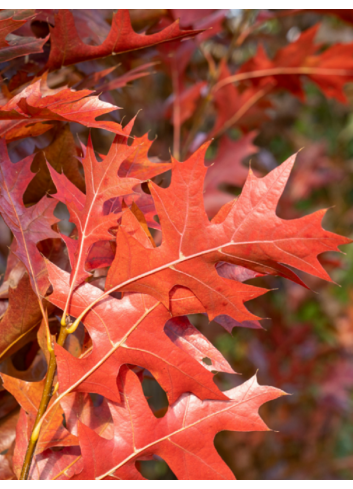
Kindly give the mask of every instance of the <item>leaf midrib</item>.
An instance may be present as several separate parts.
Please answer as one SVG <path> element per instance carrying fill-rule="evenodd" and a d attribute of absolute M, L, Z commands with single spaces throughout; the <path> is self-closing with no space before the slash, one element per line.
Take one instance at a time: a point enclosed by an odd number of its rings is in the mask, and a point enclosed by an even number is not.
<path fill-rule="evenodd" d="M 99 480 L 103 479 L 115 471 L 142 452 L 155 445 L 164 441 L 173 436 L 183 432 L 213 417 L 221 414 L 239 406 L 244 403 L 253 401 L 255 399 L 264 395 L 266 393 L 260 393 L 253 396 L 242 400 L 237 403 L 233 403 L 230 401 L 223 401 L 226 403 L 231 403 L 226 408 L 210 414 L 192 423 L 162 437 L 152 442 L 137 450 L 132 454 L 117 465 L 102 475 L 95 477 L 95 480 Z M 238 414 L 240 418 L 241 416 Z"/>

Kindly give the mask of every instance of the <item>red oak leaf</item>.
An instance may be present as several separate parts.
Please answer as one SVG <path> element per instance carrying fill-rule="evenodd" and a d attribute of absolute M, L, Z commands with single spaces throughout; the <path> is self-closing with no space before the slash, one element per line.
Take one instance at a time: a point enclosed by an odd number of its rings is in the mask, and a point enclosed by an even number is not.
<path fill-rule="evenodd" d="M 140 382 L 132 371 L 125 369 L 121 376 L 123 404 L 109 404 L 115 428 L 113 440 L 107 440 L 100 437 L 91 429 L 80 423 L 79 428 L 79 438 L 84 464 L 80 479 L 137 479 L 135 463 L 138 459 L 144 459 L 157 455 L 164 459 L 179 480 L 213 480 L 234 479 L 234 475 L 216 452 L 213 444 L 215 435 L 221 430 L 240 431 L 268 431 L 267 427 L 258 414 L 259 407 L 266 402 L 284 395 L 283 391 L 270 387 L 259 385 L 254 377 L 240 386 L 225 392 L 230 399 L 226 401 L 201 401 L 191 394 L 183 394 L 168 410 L 167 414 L 161 419 L 156 418 L 151 411 L 143 394 Z"/>
<path fill-rule="evenodd" d="M 23 202 L 23 195 L 30 182 L 35 176 L 30 170 L 34 155 L 30 156 L 16 163 L 12 163 L 9 158 L 5 141 L 0 138 L 0 211 L 6 223 L 12 231 L 16 240 L 16 245 L 12 250 L 25 266 L 31 279 L 32 287 L 38 297 L 45 294 L 49 284 L 44 260 L 37 248 L 37 243 L 45 239 L 58 237 L 51 227 L 59 220 L 54 217 L 53 211 L 56 206 L 56 200 L 44 196 L 37 204 L 26 208 Z"/>
<path fill-rule="evenodd" d="M 46 76 L 33 82 L 0 107 L 0 136 L 9 140 L 13 140 L 30 136 L 37 136 L 49 130 L 53 126 L 42 122 L 60 121 L 76 122 L 86 126 L 104 129 L 117 134 L 127 135 L 121 125 L 115 122 L 107 121 L 96 121 L 97 117 L 111 112 L 119 108 L 111 104 L 99 100 L 97 96 L 92 96 L 92 90 L 82 90 L 76 91 L 69 88 L 49 89 L 46 83 Z"/>
<path fill-rule="evenodd" d="M 177 285 L 189 288 L 200 301 L 211 319 L 221 314 L 226 314 L 238 321 L 257 319 L 245 309 L 244 302 L 261 295 L 264 290 L 220 277 L 215 270 L 216 262 L 225 261 L 265 274 L 280 275 L 301 284 L 304 284 L 287 266 L 293 267 L 316 276 L 331 281 L 316 257 L 325 251 L 338 249 L 338 245 L 347 244 L 350 240 L 321 229 L 321 220 L 326 211 L 320 211 L 302 218 L 290 221 L 283 220 L 276 215 L 277 206 L 295 160 L 294 155 L 264 178 L 258 178 L 250 171 L 241 195 L 238 199 L 223 207 L 211 223 L 203 209 L 203 182 L 207 170 L 204 164 L 204 155 L 208 147 L 207 143 L 185 162 L 181 163 L 173 159 L 172 182 L 165 190 L 152 183 L 150 187 L 162 228 L 163 241 L 160 247 L 148 250 L 120 227 L 117 234 L 117 254 L 108 273 L 106 285 L 107 290 L 147 292 L 169 307 L 169 291 Z"/>
<path fill-rule="evenodd" d="M 27 22 L 35 17 L 35 10 L 23 10 L 17 9 L 15 10 L 0 10 L 0 63 L 11 60 L 18 57 L 35 53 L 39 53 L 43 51 L 43 46 L 49 38 L 49 36 L 43 39 L 38 39 L 34 37 L 23 37 L 11 34 L 11 33 L 19 28 Z"/>
<path fill-rule="evenodd" d="M 321 45 L 314 44 L 314 40 L 320 25 L 315 25 L 300 35 L 299 39 L 278 51 L 272 60 L 268 58 L 262 46 L 259 46 L 257 54 L 242 66 L 238 74 L 248 74 L 248 81 L 255 85 L 264 85 L 270 80 L 275 81 L 277 88 L 284 88 L 304 100 L 304 94 L 300 77 L 304 75 L 317 84 L 326 96 L 335 98 L 343 103 L 347 102 L 343 89 L 346 83 L 353 80 L 353 60 L 352 51 L 353 43 L 345 44 L 336 44 L 321 53 Z"/>
<path fill-rule="evenodd" d="M 228 13 L 228 9 L 219 10 L 215 9 L 168 9 L 174 19 L 179 19 L 181 27 L 187 27 L 195 29 L 204 29 L 204 32 L 198 34 L 195 38 L 198 44 L 210 38 L 215 36 L 222 30 L 222 26 L 224 19 Z"/>
<path fill-rule="evenodd" d="M 50 173 L 57 190 L 54 198 L 66 204 L 69 210 L 71 222 L 76 225 L 78 233 L 78 240 L 74 240 L 64 237 L 69 253 L 71 265 L 73 269 L 72 280 L 73 287 L 81 283 L 89 274 L 85 269 L 85 262 L 91 246 L 97 241 L 108 240 L 112 238 L 109 229 L 117 226 L 117 216 L 113 213 L 103 214 L 103 204 L 110 198 L 131 193 L 134 186 L 141 182 L 132 178 L 122 179 L 118 177 L 118 170 L 123 161 L 132 153 L 133 149 L 127 145 L 126 139 L 117 136 L 112 144 L 109 152 L 102 162 L 98 162 L 95 155 L 91 139 L 89 136 L 87 148 L 83 148 L 85 153 L 82 162 L 85 171 L 86 189 L 86 195 L 77 188 L 64 174 L 59 174 L 48 164 Z"/>
<path fill-rule="evenodd" d="M 62 348 L 56 345 L 59 381 L 59 390 L 62 395 L 71 391 L 90 392 L 96 393 L 118 402 L 120 400 L 116 380 L 120 366 L 126 363 L 138 365 L 148 369 L 156 378 L 168 395 L 170 402 L 174 402 L 185 390 L 192 392 L 201 398 L 224 399 L 223 395 L 212 381 L 213 375 L 195 359 L 174 344 L 162 330 L 171 316 L 170 312 L 159 302 L 150 296 L 139 294 L 127 294 L 120 300 L 110 297 L 99 303 L 85 316 L 84 323 L 92 340 L 93 348 L 79 358 L 75 358 Z M 59 308 L 64 309 L 70 288 L 69 275 L 48 261 L 48 268 L 54 292 L 48 299 Z M 103 291 L 87 283 L 73 293 L 68 311 L 71 316 L 78 317 L 87 306 L 102 296 Z M 183 304 L 184 314 L 194 311 Z M 204 312 L 203 306 L 196 312 Z"/>
<path fill-rule="evenodd" d="M 98 46 L 87 45 L 80 38 L 76 30 L 74 17 L 69 9 L 60 9 L 58 14 L 55 17 L 55 27 L 51 29 L 51 48 L 47 68 L 51 70 L 60 68 L 60 67 L 102 57 L 152 46 L 158 44 L 169 41 L 183 38 L 193 36 L 201 32 L 200 30 L 190 30 L 184 31 L 180 30 L 178 21 L 159 32 L 149 35 L 135 33 L 132 28 L 128 10 L 120 8 L 113 18 L 111 30 L 103 43 Z"/>
<path fill-rule="evenodd" d="M 103 157 L 103 161 L 97 162 L 90 137 L 87 148 L 83 148 L 85 154 L 82 160 L 85 173 L 86 185 L 86 196 L 62 174 L 57 173 L 54 169 L 49 166 L 50 172 L 57 191 L 54 197 L 67 205 L 70 213 L 70 220 L 76 225 L 78 232 L 78 240 L 64 238 L 68 247 L 72 269 L 71 280 L 72 290 L 91 274 L 87 272 L 85 264 L 92 245 L 96 243 L 113 239 L 109 229 L 118 226 L 115 201 L 118 197 L 131 194 L 134 188 L 143 181 L 169 169 L 169 165 L 153 163 L 148 160 L 147 153 L 152 143 L 147 136 L 136 139 L 130 147 L 127 143 L 127 138 L 117 136 L 113 142 L 107 155 Z M 95 261 L 95 257 L 91 255 L 91 260 Z"/>
<path fill-rule="evenodd" d="M 98 86 L 101 82 L 103 78 L 104 78 L 115 70 L 118 66 L 112 66 L 105 69 L 99 71 L 95 71 L 73 86 L 77 90 L 81 90 L 87 88 L 92 89 Z"/>
<path fill-rule="evenodd" d="M 343 84 L 353 79 L 352 45 L 315 45 L 316 25 L 270 58 L 260 46 L 258 53 L 232 75 L 228 69 L 242 58 L 244 41 L 263 37 L 262 22 L 300 12 L 290 10 L 271 13 L 260 11 L 254 24 L 247 10 L 240 15 L 222 10 L 119 10 L 99 9 L 69 10 L 45 9 L 34 11 L 0 11 L 0 61 L 6 61 L 0 72 L 0 213 L 0 261 L 5 258 L 13 233 L 6 273 L 0 288 L 0 371 L 4 374 L 0 389 L 0 479 L 65 480 L 72 479 L 143 480 L 140 468 L 143 460 L 164 459 L 178 479 L 219 480 L 235 478 L 214 448 L 214 437 L 222 430 L 244 431 L 268 429 L 257 413 L 263 403 L 284 394 L 274 388 L 259 386 L 255 378 L 224 393 L 217 385 L 235 374 L 231 349 L 229 362 L 187 318 L 200 313 L 232 332 L 233 327 L 261 328 L 256 316 L 247 310 L 247 302 L 266 292 L 252 284 L 269 274 L 290 279 L 288 308 L 292 311 L 305 297 L 297 293 L 297 284 L 305 285 L 295 272 L 311 274 L 309 283 L 316 284 L 318 278 L 331 280 L 322 266 L 336 267 L 339 260 L 318 256 L 351 241 L 322 229 L 323 210 L 300 218 L 302 205 L 293 207 L 293 201 L 309 197 L 312 190 L 342 176 L 319 151 L 309 164 L 298 163 L 291 192 L 284 191 L 296 156 L 290 158 L 263 178 L 242 165 L 243 158 L 257 150 L 253 145 L 254 130 L 267 118 L 266 109 L 276 109 L 267 96 L 276 89 L 285 89 L 303 98 L 303 76 L 315 83 L 328 96 L 344 101 Z M 261 335 L 238 353 L 264 365 L 265 373 L 279 380 L 272 385 L 291 384 L 297 372 L 303 381 L 316 364 L 315 346 L 307 339 L 310 323 L 290 328 L 275 306 L 276 323 L 267 348 Z M 132 139 L 133 119 L 128 125 L 103 121 L 123 94 L 128 98 L 127 114 L 135 113 L 137 105 L 147 108 L 147 118 L 163 137 L 153 153 L 148 135 Z M 351 369 L 340 364 L 322 390 L 322 400 L 342 409 L 347 406 Z M 114 138 L 94 130 L 98 151 L 94 151 L 91 138 L 79 149 L 69 130 L 72 124 L 108 130 L 116 136 L 107 154 L 104 148 Z M 154 81 L 148 76 L 126 93 L 107 93 L 147 74 L 154 64 L 149 57 L 162 56 L 161 71 Z M 214 162 L 205 160 L 207 143 L 183 163 L 176 160 L 198 148 L 209 136 L 220 137 Z M 119 55 L 125 74 L 117 76 L 114 54 L 146 48 L 142 59 L 138 52 Z M 167 164 L 148 154 L 165 155 L 172 140 L 174 158 Z M 246 134 L 236 142 L 225 134 L 235 126 Z M 64 218 L 59 228 L 71 235 L 60 237 L 53 211 L 60 200 L 55 212 Z M 274 308 L 263 298 L 258 305 L 265 313 Z M 332 9 L 327 11 L 349 21 L 349 13 Z M 237 199 L 231 188 L 245 186 Z M 212 339 L 219 328 L 210 326 L 208 332 Z M 50 402 L 40 420 L 38 415 L 46 401 Z M 297 349 L 298 353 L 289 364 L 286 357 Z M 171 116 L 171 123 L 159 127 L 166 116 Z M 171 94 L 168 109 L 161 99 Z M 181 16 L 182 31 L 173 18 Z M 145 130 L 145 123 L 140 120 L 138 130 Z M 167 394 L 169 409 L 160 390 Z M 347 351 L 351 343 L 340 341 Z M 67 208 L 72 224 L 66 223 Z M 59 325 L 59 309 L 64 311 Z M 319 380 L 328 373 L 322 369 Z"/>

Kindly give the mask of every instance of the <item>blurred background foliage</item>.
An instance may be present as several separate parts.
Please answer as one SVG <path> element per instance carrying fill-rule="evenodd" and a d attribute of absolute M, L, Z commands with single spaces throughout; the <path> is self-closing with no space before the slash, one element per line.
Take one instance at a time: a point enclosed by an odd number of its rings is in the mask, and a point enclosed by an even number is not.
<path fill-rule="evenodd" d="M 239 479 L 352 479 L 353 472 L 353 247 L 346 247 L 346 254 L 322 256 L 322 261 L 337 285 L 305 277 L 310 290 L 276 277 L 255 278 L 249 282 L 274 290 L 249 304 L 251 311 L 266 319 L 261 322 L 264 329 L 235 328 L 231 335 L 216 323 L 209 323 L 204 316 L 193 316 L 189 319 L 213 342 L 240 376 L 217 374 L 216 381 L 224 390 L 244 381 L 258 371 L 259 383 L 275 386 L 293 394 L 263 407 L 260 413 L 274 432 L 256 433 L 220 433 L 215 440 L 217 449 Z M 117 89 L 103 90 L 100 98 L 123 108 L 112 117 L 128 121 L 139 112 L 133 133 L 139 137 L 149 131 L 150 140 L 156 138 L 149 155 L 163 161 L 169 160 L 171 154 L 184 156 L 208 136 L 216 137 L 209 150 L 209 160 L 213 162 L 222 146 L 220 134 L 212 134 L 219 109 L 210 102 L 204 107 L 207 94 L 203 86 L 194 87 L 202 82 L 213 83 L 212 67 L 226 58 L 229 71 L 233 73 L 256 53 L 260 41 L 270 55 L 299 38 L 302 32 L 320 22 L 317 40 L 325 45 L 353 42 L 353 24 L 333 16 L 309 12 L 281 16 L 279 11 L 244 11 L 236 9 L 219 14 L 215 31 L 200 42 L 189 41 L 172 43 L 64 68 L 49 75 L 48 82 L 52 88 L 64 84 L 74 86 L 93 73 L 118 64 L 117 69 L 106 78 L 109 82 L 144 63 L 155 62 L 148 75 Z M 265 174 L 301 148 L 294 171 L 278 209 L 281 218 L 293 218 L 323 208 L 329 208 L 323 225 L 334 232 L 353 237 L 353 85 L 345 85 L 347 104 L 326 98 L 316 85 L 306 80 L 304 84 L 305 100 L 300 100 L 285 90 L 272 93 L 257 106 L 258 113 L 247 114 L 224 131 L 232 141 L 238 141 L 254 129 L 253 150 L 242 159 L 244 170 L 250 165 L 260 174 Z M 181 26 L 196 28 L 214 12 L 204 11 L 190 21 L 190 11 L 145 10 L 130 12 L 135 30 L 153 29 L 171 17 L 181 17 Z M 151 406 L 157 413 L 165 407 L 167 398 L 154 379 L 147 372 L 143 385 Z M 173 475 L 162 460 L 140 462 L 140 470 L 148 479 L 171 479 Z M 180 129 L 180 147 L 176 147 L 173 99 L 177 96 L 185 96 L 184 110 L 188 113 Z M 11 234 L 1 220 L 0 225 L 0 268 L 4 274 Z M 113 135 L 94 129 L 92 133 L 96 151 L 106 153 Z M 37 138 L 28 138 L 26 154 L 35 147 L 44 148 L 50 141 L 50 132 Z M 17 368 L 25 370 L 34 354 L 28 348 L 17 353 Z M 239 35 L 257 20 L 262 19 L 262 24 L 237 46 Z M 235 196 L 239 194 L 241 185 L 234 185 L 234 180 L 222 182 L 222 189 Z M 87 131 L 77 124 L 70 124 L 72 134 L 86 142 Z M 19 145 L 15 141 L 11 147 L 13 161 L 21 156 Z M 193 88 L 197 94 L 188 99 L 184 92 Z M 65 208 L 59 212 L 63 220 L 61 228 L 65 231 Z M 45 29 L 44 20 L 35 24 L 36 29 Z M 105 20 L 111 17 L 111 12 L 101 10 Z M 168 185 L 168 177 L 156 180 L 161 184 Z M 18 358 L 27 358 L 22 367 Z M 173 80 L 175 65 L 179 71 Z"/>

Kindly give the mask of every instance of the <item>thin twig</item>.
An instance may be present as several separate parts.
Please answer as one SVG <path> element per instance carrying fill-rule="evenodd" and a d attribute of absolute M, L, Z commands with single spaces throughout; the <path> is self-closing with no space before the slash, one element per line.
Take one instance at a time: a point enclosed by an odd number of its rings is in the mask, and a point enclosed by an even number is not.
<path fill-rule="evenodd" d="M 27 480 L 28 478 L 32 462 L 39 436 L 40 423 L 46 411 L 51 398 L 53 394 L 53 382 L 56 370 L 56 359 L 54 350 L 51 346 L 50 352 L 50 359 L 46 379 L 40 403 L 35 421 L 27 449 L 20 476 L 20 480 Z M 64 345 L 68 333 L 66 328 L 61 327 L 59 337 L 57 342 L 60 346 Z"/>

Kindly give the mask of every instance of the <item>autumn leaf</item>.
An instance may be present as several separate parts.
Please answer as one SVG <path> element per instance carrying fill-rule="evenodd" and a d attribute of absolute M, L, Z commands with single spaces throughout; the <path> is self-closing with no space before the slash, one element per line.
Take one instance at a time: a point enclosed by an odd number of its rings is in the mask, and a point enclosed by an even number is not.
<path fill-rule="evenodd" d="M 16 245 L 12 251 L 20 259 L 27 269 L 33 289 L 38 298 L 45 294 L 49 285 L 44 261 L 37 247 L 37 243 L 48 238 L 57 238 L 57 233 L 51 228 L 58 220 L 53 213 L 56 204 L 55 200 L 44 196 L 37 204 L 26 208 L 23 202 L 23 195 L 34 175 L 30 170 L 33 159 L 33 155 L 26 158 L 16 163 L 11 162 L 8 155 L 5 139 L 0 139 L 0 211 L 6 223 L 12 231 L 16 240 Z"/>
<path fill-rule="evenodd" d="M 124 129 L 119 123 L 108 121 L 96 121 L 97 117 L 111 112 L 119 108 L 111 104 L 102 101 L 89 90 L 82 90 L 76 91 L 69 88 L 50 89 L 47 85 L 45 75 L 39 79 L 35 80 L 29 85 L 11 98 L 4 104 L 0 106 L 0 136 L 10 141 L 31 136 L 37 136 L 51 129 L 50 121 L 61 121 L 76 122 L 86 126 L 104 129 L 117 134 L 125 135 Z"/>
<path fill-rule="evenodd" d="M 109 404 L 115 428 L 113 439 L 109 440 L 102 438 L 84 424 L 79 424 L 79 440 L 85 467 L 79 477 L 81 480 L 94 479 L 130 479 L 141 478 L 137 472 L 135 465 L 136 460 L 148 458 L 155 454 L 164 459 L 179 480 L 211 480 L 234 479 L 233 474 L 217 453 L 213 444 L 215 435 L 221 430 L 240 431 L 268 431 L 267 427 L 258 414 L 259 407 L 264 403 L 284 395 L 282 391 L 271 387 L 260 386 L 254 377 L 240 386 L 225 392 L 230 399 L 226 401 L 201 401 L 193 395 L 185 394 L 169 407 L 167 414 L 161 419 L 156 418 L 151 411 L 143 394 L 140 382 L 132 371 L 126 369 L 122 374 L 123 404 Z"/>
<path fill-rule="evenodd" d="M 120 400 L 116 380 L 121 365 L 128 363 L 139 365 L 149 370 L 159 382 L 168 395 L 170 402 L 174 402 L 185 390 L 193 392 L 201 398 L 224 399 L 223 395 L 212 381 L 213 375 L 197 360 L 190 356 L 187 350 L 178 348 L 163 331 L 165 325 L 171 317 L 170 312 L 161 304 L 151 296 L 139 294 L 127 294 L 120 300 L 110 297 L 99 303 L 84 319 L 85 326 L 91 338 L 93 347 L 79 358 L 75 358 L 64 349 L 56 345 L 55 350 L 58 365 L 59 385 L 59 392 L 63 396 L 72 391 L 97 393 L 117 402 Z M 48 268 L 54 292 L 48 299 L 59 308 L 64 309 L 70 288 L 68 274 L 48 262 Z M 69 316 L 78 317 L 85 308 L 95 300 L 103 295 L 103 291 L 87 283 L 79 287 L 73 294 L 68 311 Z M 184 304 L 184 313 L 194 312 Z M 201 305 L 199 312 L 204 312 Z"/>
<path fill-rule="evenodd" d="M 345 84 L 353 79 L 353 70 L 352 43 L 334 45 L 321 52 L 321 45 L 313 42 L 321 25 L 317 24 L 300 35 L 299 39 L 285 47 L 278 50 L 273 60 L 269 59 L 263 47 L 259 46 L 257 54 L 243 65 L 236 75 L 240 81 L 243 74 L 245 79 L 256 86 L 263 86 L 271 80 L 275 82 L 277 88 L 285 88 L 304 101 L 304 94 L 300 77 L 305 76 L 316 84 L 327 97 L 334 98 L 343 103 L 348 103 L 343 88 Z"/>
<path fill-rule="evenodd" d="M 86 88 L 91 89 L 95 88 L 96 87 L 100 84 L 101 84 L 103 79 L 110 74 L 116 70 L 119 65 L 115 65 L 117 66 L 112 66 L 105 69 L 99 71 L 95 71 L 74 85 L 75 90 L 81 90 Z"/>
<path fill-rule="evenodd" d="M 50 173 L 57 190 L 54 197 L 68 206 L 71 221 L 76 225 L 78 232 L 78 240 L 64 238 L 68 247 L 72 269 L 71 280 L 71 290 L 68 296 L 68 302 L 73 289 L 91 274 L 87 272 L 85 264 L 92 245 L 98 242 L 112 240 L 112 235 L 108 230 L 117 226 L 118 224 L 113 202 L 117 197 L 131 194 L 136 186 L 145 180 L 165 171 L 170 166 L 149 162 L 147 155 L 151 143 L 147 137 L 140 138 L 129 147 L 127 143 L 127 139 L 117 136 L 113 142 L 107 155 L 103 157 L 103 161 L 98 162 L 95 155 L 91 139 L 89 139 L 82 162 L 84 168 L 86 181 L 86 196 L 63 174 L 59 174 L 49 166 Z M 113 199 L 107 213 L 105 204 L 109 199 Z M 120 170 L 124 176 L 120 178 Z"/>
<path fill-rule="evenodd" d="M 43 39 L 38 39 L 34 37 L 23 37 L 11 34 L 27 22 L 31 20 L 35 17 L 35 10 L 27 10 L 16 9 L 12 10 L 0 10 L 0 63 L 8 61 L 21 56 L 25 56 L 30 54 L 42 52 L 44 44 L 49 40 L 49 35 Z"/>
<path fill-rule="evenodd" d="M 160 31 L 150 35 L 140 34 L 135 33 L 132 28 L 128 9 L 119 9 L 117 13 L 113 17 L 111 30 L 103 43 L 99 46 L 87 45 L 80 38 L 76 30 L 74 16 L 68 9 L 60 9 L 58 13 L 55 17 L 55 27 L 51 29 L 51 48 L 47 68 L 51 70 L 72 64 L 116 54 L 148 47 L 165 42 L 192 36 L 202 32 L 201 30 L 190 30 L 184 31 L 180 30 L 178 21 Z"/>
<path fill-rule="evenodd" d="M 150 187 L 162 228 L 163 240 L 161 246 L 155 249 L 147 249 L 120 228 L 117 234 L 117 253 L 108 273 L 106 291 L 118 290 L 125 291 L 147 292 L 169 307 L 169 290 L 178 285 L 189 288 L 203 304 L 211 320 L 219 314 L 226 314 L 238 321 L 258 319 L 246 310 L 243 303 L 264 293 L 261 289 L 219 277 L 215 268 L 216 262 L 223 261 L 244 267 L 259 273 L 283 276 L 303 285 L 303 281 L 286 266 L 292 267 L 326 280 L 331 280 L 316 257 L 325 251 L 338 250 L 337 246 L 351 241 L 322 229 L 321 221 L 325 211 L 320 211 L 296 220 L 284 221 L 275 214 L 277 206 L 295 160 L 294 155 L 262 179 L 250 172 L 239 199 L 222 208 L 210 223 L 203 208 L 203 182 L 207 170 L 204 164 L 204 156 L 208 145 L 204 145 L 183 164 L 173 159 L 172 182 L 166 190 L 152 183 Z"/>
<path fill-rule="evenodd" d="M 283 43 L 284 36 L 267 32 L 265 22 L 300 13 L 305 9 L 266 11 L 206 9 L 50 9 L 0 11 L 0 213 L 0 268 L 8 264 L 0 286 L 0 457 L 0 479 L 63 480 L 143 480 L 142 461 L 163 460 L 179 480 L 234 480 L 232 447 L 247 445 L 244 457 L 268 435 L 258 433 L 249 446 L 245 432 L 269 430 L 257 412 L 264 403 L 285 394 L 273 387 L 259 386 L 255 376 L 241 385 L 234 370 L 246 356 L 245 369 L 255 370 L 259 365 L 269 385 L 294 385 L 299 392 L 305 383 L 318 388 L 319 396 L 298 425 L 299 441 L 310 424 L 319 434 L 329 411 L 320 400 L 329 397 L 340 410 L 348 407 L 349 362 L 334 362 L 349 350 L 349 342 L 333 347 L 310 340 L 311 322 L 298 323 L 292 314 L 312 294 L 307 284 L 316 289 L 320 279 L 332 280 L 322 266 L 337 267 L 341 262 L 322 255 L 352 241 L 322 229 L 323 210 L 301 217 L 309 203 L 334 198 L 338 192 L 312 192 L 344 176 L 339 154 L 333 156 L 335 169 L 314 145 L 292 174 L 291 190 L 285 190 L 296 156 L 277 166 L 268 152 L 286 151 L 282 144 L 266 145 L 277 124 L 295 117 L 276 93 L 283 89 L 303 100 L 305 79 L 315 83 L 324 95 L 345 102 L 344 85 L 353 79 L 352 44 L 336 44 L 324 28 L 319 35 L 333 45 L 315 43 L 319 26 L 310 27 L 293 42 Z M 262 297 L 254 310 L 248 302 L 265 294 L 263 282 L 279 288 L 283 280 L 266 275 L 290 279 L 278 297 L 287 299 L 282 308 Z M 288 405 L 265 409 L 270 419 L 290 420 Z M 302 130 L 286 134 L 286 141 L 295 148 L 307 144 Z M 253 169 L 242 160 L 258 150 L 252 141 L 257 134 L 262 148 Z M 237 441 L 222 447 L 221 436 L 213 446 L 217 433 L 235 430 Z M 258 475 L 269 455 L 260 453 L 257 468 L 238 472 L 241 476 Z M 256 314 L 274 317 L 274 322 L 266 336 Z M 350 23 L 350 10 L 326 9 L 328 13 Z M 121 105 L 131 121 L 123 126 L 115 104 Z M 233 328 L 257 328 L 245 346 L 246 336 Z M 322 353 L 332 355 L 332 366 L 322 368 Z M 153 142 L 145 131 L 148 126 L 159 139 Z M 217 138 L 205 161 L 209 138 Z M 244 188 L 235 199 L 231 187 Z M 300 413 L 301 397 L 291 406 Z M 219 325 L 235 337 L 219 334 Z M 147 76 L 159 62 L 158 74 Z M 190 155 L 182 163 L 178 154 Z M 346 141 L 349 128 L 339 137 Z M 138 79 L 131 88 L 119 89 Z M 248 52 L 258 44 L 257 54 Z M 143 108 L 138 120 L 132 116 Z M 77 132 L 84 144 L 73 138 Z M 273 170 L 263 177 L 264 168 Z"/>

